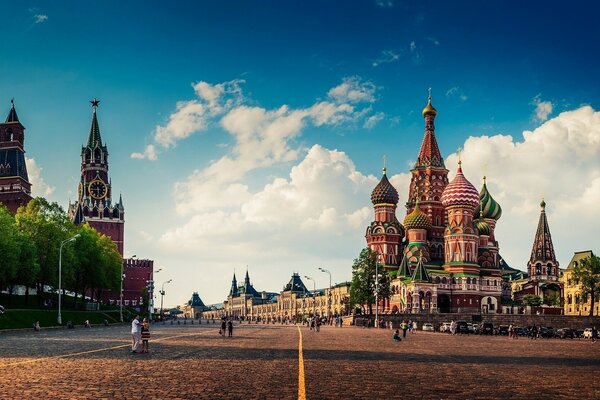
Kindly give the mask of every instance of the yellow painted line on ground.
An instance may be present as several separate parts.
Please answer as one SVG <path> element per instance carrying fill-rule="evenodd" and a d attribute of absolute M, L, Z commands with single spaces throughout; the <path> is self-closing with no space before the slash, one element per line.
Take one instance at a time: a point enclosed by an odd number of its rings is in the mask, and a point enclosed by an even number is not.
<path fill-rule="evenodd" d="M 37 358 L 30 359 L 2 365 L 0 365 L 0 368 L 12 366 L 39 362 L 53 359 L 64 358 L 101 352 L 111 350 L 122 348 L 131 347 L 131 343 L 127 344 L 103 348 L 80 352 L 63 354 L 59 355 Z M 154 339 L 153 338 L 152 343 L 181 337 L 202 335 L 199 331 L 198 333 L 190 333 L 171 336 Z"/>
<path fill-rule="evenodd" d="M 299 334 L 299 359 L 298 382 L 298 400 L 306 400 L 305 380 L 304 369 L 303 349 L 302 344 L 302 333 L 299 326 L 297 325 L 298 330 Z"/>

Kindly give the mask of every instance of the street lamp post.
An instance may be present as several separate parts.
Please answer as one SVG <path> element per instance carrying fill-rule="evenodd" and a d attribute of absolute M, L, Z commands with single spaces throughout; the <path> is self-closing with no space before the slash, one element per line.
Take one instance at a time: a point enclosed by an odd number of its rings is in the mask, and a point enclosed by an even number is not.
<path fill-rule="evenodd" d="M 161 287 L 161 293 L 160 291 L 161 297 L 161 303 L 160 312 L 161 318 L 162 320 L 163 312 L 163 298 L 165 294 L 164 288 L 165 284 L 171 283 L 172 281 L 172 279 L 169 280 L 164 282 Z"/>
<path fill-rule="evenodd" d="M 375 280 L 375 299 L 376 305 L 374 326 L 377 328 L 379 327 L 378 314 L 378 290 L 379 280 L 378 267 L 378 263 L 376 263 Z"/>
<path fill-rule="evenodd" d="M 62 249 L 65 244 L 76 240 L 81 234 L 77 234 L 72 237 L 61 242 L 59 249 L 59 262 L 58 297 L 58 310 L 57 323 L 62 326 L 61 303 L 62 298 L 61 294 L 62 290 L 61 286 L 62 282 Z"/>
<path fill-rule="evenodd" d="M 310 280 L 313 282 L 313 318 L 317 317 L 316 316 L 315 305 L 316 307 L 316 300 L 315 296 L 316 292 L 316 284 L 314 279 L 310 277 L 306 276 L 305 275 L 305 279 Z"/>
<path fill-rule="evenodd" d="M 148 307 L 149 323 L 152 319 L 153 309 L 154 300 L 153 302 L 154 297 L 153 293 L 154 287 L 154 275 L 155 273 L 159 273 L 162 269 L 162 268 L 157 269 L 159 270 L 153 271 L 150 281 L 151 280 L 152 284 L 151 282 L 150 289 L 148 295 Z"/>
<path fill-rule="evenodd" d="M 329 270 L 319 267 L 318 269 L 322 272 L 329 274 L 329 284 L 328 303 L 328 312 L 327 316 L 329 320 L 331 313 L 331 312 L 332 292 L 331 294 L 332 289 L 331 280 L 331 273 Z"/>
<path fill-rule="evenodd" d="M 452 313 L 452 299 L 453 283 L 454 273 L 450 272 L 452 273 L 449 273 L 450 281 L 450 313 Z"/>

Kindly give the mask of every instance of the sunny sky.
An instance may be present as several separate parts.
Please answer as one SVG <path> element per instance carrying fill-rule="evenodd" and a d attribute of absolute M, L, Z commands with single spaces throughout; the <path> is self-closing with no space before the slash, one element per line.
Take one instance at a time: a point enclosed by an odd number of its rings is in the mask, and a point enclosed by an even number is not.
<path fill-rule="evenodd" d="M 122 193 L 126 215 L 125 256 L 155 259 L 157 285 L 171 278 L 164 304 L 182 304 L 197 290 L 206 304 L 225 300 L 234 270 L 242 278 L 247 266 L 256 290 L 279 291 L 294 272 L 315 277 L 318 287 L 328 286 L 328 276 L 316 268 L 331 269 L 333 283 L 351 279 L 351 263 L 365 245 L 364 232 L 373 217 L 369 194 L 380 178 L 383 154 L 387 155 L 388 174 L 401 195 L 397 217 L 403 221 L 410 171 L 418 153 L 423 133 L 422 112 L 430 86 L 437 111 L 436 135 L 452 179 L 457 166 L 457 148 L 462 148 L 463 171 L 477 188 L 486 174 L 490 191 L 504 209 L 496 231 L 502 257 L 513 267 L 526 269 L 539 215 L 539 202 L 544 196 L 557 257 L 564 268 L 575 250 L 600 250 L 600 125 L 598 73 L 600 69 L 600 5 L 592 1 L 510 3 L 499 1 L 448 2 L 356 1 L 184 1 L 79 2 L 52 1 L 0 1 L 4 34 L 0 46 L 0 112 L 8 113 L 13 96 L 21 122 L 26 126 L 26 151 L 34 193 L 66 206 L 76 198 L 81 146 L 89 133 L 92 97 L 101 99 L 98 116 L 103 139 L 108 144 L 113 193 Z"/>

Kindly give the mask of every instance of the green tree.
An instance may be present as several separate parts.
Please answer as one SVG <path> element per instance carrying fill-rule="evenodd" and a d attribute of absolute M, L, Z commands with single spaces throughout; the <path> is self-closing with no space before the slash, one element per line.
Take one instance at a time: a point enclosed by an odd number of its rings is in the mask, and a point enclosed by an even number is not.
<path fill-rule="evenodd" d="M 384 299 L 389 297 L 390 293 L 390 282 L 388 274 L 380 267 L 378 271 L 379 275 L 378 282 L 376 286 L 376 269 L 378 258 L 378 253 L 368 248 L 364 248 L 361 252 L 358 258 L 354 260 L 352 268 L 353 274 L 350 290 L 350 308 L 352 309 L 357 305 L 363 307 L 367 305 L 370 314 L 373 314 L 373 303 L 375 303 L 375 291 L 377 286 L 379 299 Z"/>
<path fill-rule="evenodd" d="M 74 234 L 75 228 L 62 208 L 56 203 L 49 203 L 46 199 L 38 197 L 29 202 L 26 207 L 22 207 L 17 211 L 16 218 L 17 227 L 34 243 L 36 249 L 37 263 L 39 267 L 39 272 L 36 279 L 38 298 L 38 304 L 41 305 L 42 300 L 45 296 L 44 289 L 46 285 L 56 286 L 58 278 L 59 249 L 61 242 Z M 63 246 L 63 261 L 71 259 L 72 254 L 71 246 Z"/>
<path fill-rule="evenodd" d="M 13 282 L 16 275 L 20 256 L 20 249 L 18 239 L 18 231 L 16 228 L 14 219 L 12 215 L 5 206 L 0 204 L 0 289 L 4 289 Z"/>
<path fill-rule="evenodd" d="M 528 306 L 539 306 L 542 304 L 542 300 L 540 296 L 530 294 L 523 296 L 523 303 Z"/>
<path fill-rule="evenodd" d="M 18 231 L 17 242 L 18 240 L 20 251 L 20 255 L 18 263 L 18 267 L 14 282 L 17 285 L 23 285 L 25 288 L 25 304 L 29 304 L 29 289 L 36 285 L 36 279 L 39 275 L 39 266 L 37 256 L 37 251 L 35 245 L 25 233 Z"/>
<path fill-rule="evenodd" d="M 78 230 L 79 237 L 73 246 L 73 260 L 68 270 L 68 285 L 76 295 L 73 300 L 73 306 L 76 307 L 77 294 L 82 294 L 82 298 L 89 293 L 93 298 L 100 299 L 103 288 L 118 291 L 120 284 L 120 279 L 122 259 L 114 242 L 108 237 L 101 234 L 87 224 L 82 224 Z"/>
<path fill-rule="evenodd" d="M 584 259 L 573 268 L 573 276 L 580 286 L 580 298 L 590 298 L 591 302 L 590 312 L 589 317 L 593 316 L 595 300 L 600 296 L 600 257 L 596 256 L 591 256 L 585 259 Z"/>

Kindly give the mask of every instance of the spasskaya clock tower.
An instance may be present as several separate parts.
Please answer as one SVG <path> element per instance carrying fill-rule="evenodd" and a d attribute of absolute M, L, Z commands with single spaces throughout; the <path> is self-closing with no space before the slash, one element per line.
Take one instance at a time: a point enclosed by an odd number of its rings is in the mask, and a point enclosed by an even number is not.
<path fill-rule="evenodd" d="M 73 204 L 69 204 L 69 214 L 76 224 L 87 222 L 100 233 L 108 236 L 115 242 L 121 255 L 123 255 L 124 229 L 124 209 L 122 199 L 120 195 L 118 201 L 113 201 L 111 182 L 109 175 L 108 152 L 107 148 L 102 142 L 97 116 L 97 109 L 100 101 L 95 99 L 91 101 L 93 111 L 91 127 L 86 145 L 81 148 L 81 176 L 78 188 L 78 200 Z"/>

